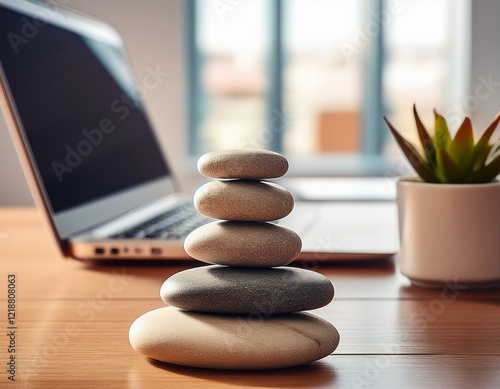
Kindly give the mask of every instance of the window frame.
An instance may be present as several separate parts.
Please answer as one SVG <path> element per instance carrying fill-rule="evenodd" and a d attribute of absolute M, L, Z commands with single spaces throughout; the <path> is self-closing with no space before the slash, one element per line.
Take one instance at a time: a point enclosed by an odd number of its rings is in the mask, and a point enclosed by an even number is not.
<path fill-rule="evenodd" d="M 383 90 L 383 76 L 385 57 L 384 37 L 385 33 L 384 23 L 379 23 L 380 31 L 371 38 L 363 49 L 362 56 L 363 97 L 361 103 L 362 120 L 361 125 L 362 142 L 359 152 L 346 155 L 333 153 L 327 154 L 314 154 L 305 156 L 287 155 L 291 163 L 290 176 L 394 176 L 411 173 L 408 162 L 400 157 L 390 157 L 382 154 L 384 145 L 388 132 L 382 119 L 386 111 Z M 206 96 L 201 86 L 201 59 L 196 40 L 198 31 L 197 2 L 206 0 L 187 0 L 185 27 L 187 62 L 187 112 L 188 134 L 187 145 L 188 159 L 195 160 L 202 152 L 199 140 L 199 127 L 206 108 Z M 283 144 L 284 122 L 276 119 L 276 113 L 283 113 L 283 50 L 284 0 L 269 0 L 270 46 L 268 67 L 269 81 L 267 97 L 267 113 L 266 122 L 271 124 L 268 149 L 283 153 Z M 362 1 L 362 25 L 364 26 L 373 20 L 373 15 L 380 15 L 390 2 L 384 0 Z"/>

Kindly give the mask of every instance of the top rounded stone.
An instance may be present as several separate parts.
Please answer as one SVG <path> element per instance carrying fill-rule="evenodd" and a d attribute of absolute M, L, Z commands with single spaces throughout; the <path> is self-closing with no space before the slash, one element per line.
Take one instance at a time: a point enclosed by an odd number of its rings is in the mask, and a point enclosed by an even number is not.
<path fill-rule="evenodd" d="M 288 169 L 288 162 L 284 156 L 275 152 L 264 150 L 228 150 L 224 151 L 216 151 L 210 152 L 202 156 L 198 161 L 198 169 L 202 175 L 210 178 L 221 179 L 242 179 L 255 180 L 276 178 L 284 175 Z"/>

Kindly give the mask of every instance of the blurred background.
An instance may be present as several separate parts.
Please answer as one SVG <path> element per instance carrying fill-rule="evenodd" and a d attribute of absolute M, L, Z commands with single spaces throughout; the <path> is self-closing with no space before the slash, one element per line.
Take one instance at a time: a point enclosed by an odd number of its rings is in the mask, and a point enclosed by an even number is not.
<path fill-rule="evenodd" d="M 448 119 L 452 132 L 457 129 L 464 115 L 471 115 L 477 129 L 482 130 L 500 109 L 500 52 L 497 48 L 500 34 L 500 3 L 486 0 L 144 0 L 52 0 L 52 4 L 61 5 L 105 21 L 115 27 L 124 39 L 139 84 L 150 68 L 157 66 L 169 76 L 144 96 L 144 103 L 150 114 L 159 139 L 184 190 L 190 190 L 200 179 L 195 169 L 195 160 L 208 150 L 236 148 L 263 148 L 276 150 L 286 155 L 291 161 L 290 175 L 321 176 L 391 176 L 412 174 L 383 124 L 382 116 L 387 115 L 395 125 L 411 138 L 416 136 L 411 106 L 416 103 L 424 123 L 431 128 L 434 107 Z M 31 205 L 31 198 L 4 121 L 0 117 L 0 205 Z"/>

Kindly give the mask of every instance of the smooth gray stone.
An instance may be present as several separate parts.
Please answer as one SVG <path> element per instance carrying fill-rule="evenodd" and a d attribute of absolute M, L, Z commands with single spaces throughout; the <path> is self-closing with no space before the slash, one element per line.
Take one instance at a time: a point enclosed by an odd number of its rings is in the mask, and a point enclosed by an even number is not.
<path fill-rule="evenodd" d="M 284 156 L 275 152 L 264 150 L 227 150 L 223 151 L 216 151 L 210 152 L 202 156 L 198 161 L 198 169 L 202 175 L 212 178 L 221 179 L 250 179 L 255 180 L 275 178 L 283 176 L 288 171 L 288 162 Z"/>
<path fill-rule="evenodd" d="M 295 259 L 300 252 L 302 244 L 299 236 L 290 229 L 270 223 L 223 221 L 216 221 L 199 227 L 187 236 L 184 243 L 184 248 L 187 254 L 194 258 L 204 262 L 229 266 L 272 267 L 287 265 Z"/>
<path fill-rule="evenodd" d="M 164 302 L 176 307 L 194 311 L 220 313 L 256 313 L 268 316 L 277 313 L 295 312 L 314 309 L 326 306 L 334 297 L 334 287 L 328 278 L 316 272 L 293 267 L 265 268 L 254 268 L 228 267 L 213 265 L 185 270 L 171 276 L 162 285 L 160 295 Z"/>
<path fill-rule="evenodd" d="M 245 181 L 236 180 L 232 181 L 214 181 L 206 183 L 197 190 L 194 196 L 194 204 L 199 213 L 210 218 L 225 220 L 266 222 L 280 219 L 286 216 L 292 211 L 294 204 L 294 200 L 291 194 L 284 188 L 276 184 L 257 181 Z"/>
<path fill-rule="evenodd" d="M 338 347 L 340 336 L 335 327 L 325 320 L 315 315 L 304 313 L 295 313 L 276 315 L 269 317 L 254 317 L 214 314 L 186 311 L 171 307 L 163 307 L 143 314 L 132 323 L 129 332 L 129 341 L 134 349 L 147 357 L 169 363 L 193 367 L 221 369 L 268 369 L 294 366 L 315 361 L 331 354 Z"/>

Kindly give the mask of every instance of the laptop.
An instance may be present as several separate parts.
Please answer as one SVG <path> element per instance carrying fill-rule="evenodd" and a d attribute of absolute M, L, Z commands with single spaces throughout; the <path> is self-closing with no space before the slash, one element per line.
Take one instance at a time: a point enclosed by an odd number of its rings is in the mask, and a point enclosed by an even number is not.
<path fill-rule="evenodd" d="M 177 188 L 176 181 L 157 141 L 140 97 L 118 33 L 106 24 L 62 9 L 23 0 L 0 0 L 0 102 L 37 205 L 43 212 L 63 255 L 82 260 L 188 259 L 182 247 L 185 236 L 199 226 L 210 221 L 197 213 L 192 204 L 192 198 L 181 195 Z M 305 243 L 300 258 L 311 258 L 315 260 L 348 259 L 376 259 L 392 255 L 395 251 L 395 209 L 393 203 L 298 203 L 291 215 L 279 222 L 299 232 Z M 368 240 L 359 237 L 365 227 Z"/>
<path fill-rule="evenodd" d="M 398 219 L 396 201 L 396 181 L 394 177 L 285 177 L 278 182 L 290 190 L 296 200 L 296 205 L 292 213 L 279 222 L 295 231 L 301 236 L 303 244 L 302 251 L 297 259 L 309 259 L 321 261 L 339 261 L 378 260 L 390 258 L 399 250 L 398 233 Z"/>

